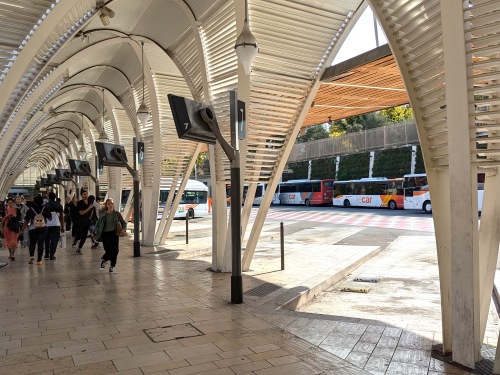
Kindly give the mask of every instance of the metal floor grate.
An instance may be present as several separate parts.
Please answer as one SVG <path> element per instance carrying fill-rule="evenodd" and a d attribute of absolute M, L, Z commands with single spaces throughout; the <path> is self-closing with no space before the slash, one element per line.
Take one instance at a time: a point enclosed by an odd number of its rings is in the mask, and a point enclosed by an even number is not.
<path fill-rule="evenodd" d="M 452 361 L 451 354 L 442 354 L 442 345 L 437 345 L 433 346 L 432 357 L 454 366 L 461 369 L 468 371 L 473 374 L 485 375 L 489 375 L 493 374 L 493 368 L 496 350 L 496 347 L 491 345 L 483 344 L 481 348 L 481 355 L 482 359 L 476 363 L 476 368 L 473 370 L 460 365 Z"/>
<path fill-rule="evenodd" d="M 245 292 L 244 294 L 247 295 L 262 297 L 267 295 L 281 288 L 284 284 L 265 283 L 260 285 Z"/>

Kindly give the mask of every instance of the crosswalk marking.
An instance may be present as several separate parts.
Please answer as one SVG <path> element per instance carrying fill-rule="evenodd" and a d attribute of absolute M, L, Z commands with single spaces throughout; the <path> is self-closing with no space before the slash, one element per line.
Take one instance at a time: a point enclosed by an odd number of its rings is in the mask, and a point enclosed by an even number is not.
<path fill-rule="evenodd" d="M 397 229 L 430 232 L 434 232 L 434 228 L 432 216 L 413 217 L 403 216 L 388 216 L 380 215 L 375 212 L 359 213 L 360 212 L 318 211 L 292 211 L 270 208 L 266 220 L 299 221 L 305 221 L 336 224 L 361 226 L 366 227 L 375 227 L 391 229 Z M 257 213 L 258 208 L 252 208 L 251 217 L 255 217 Z"/>

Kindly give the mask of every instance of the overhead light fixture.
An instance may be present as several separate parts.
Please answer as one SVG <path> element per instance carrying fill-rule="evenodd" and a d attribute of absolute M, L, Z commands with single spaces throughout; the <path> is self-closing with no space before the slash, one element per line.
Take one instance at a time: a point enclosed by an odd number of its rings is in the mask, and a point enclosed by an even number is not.
<path fill-rule="evenodd" d="M 104 89 L 102 89 L 102 127 L 101 132 L 99 136 L 99 141 L 106 142 L 109 140 L 105 131 L 104 123 L 104 111 L 105 107 L 104 102 Z"/>
<path fill-rule="evenodd" d="M 107 7 L 103 6 L 100 11 L 100 12 L 99 16 L 101 21 L 104 26 L 108 26 L 110 23 L 110 19 L 114 17 L 115 15 L 114 11 L 113 11 Z"/>
<path fill-rule="evenodd" d="M 142 72 L 142 101 L 138 109 L 137 114 L 137 118 L 140 123 L 144 126 L 147 122 L 149 120 L 150 114 L 149 108 L 147 106 L 145 102 L 144 96 L 145 92 L 144 87 L 144 79 L 145 81 L 144 72 L 144 42 L 141 42 L 142 58 L 141 62 Z"/>
<path fill-rule="evenodd" d="M 245 0 L 245 18 L 243 28 L 241 33 L 238 37 L 235 44 L 235 48 L 236 54 L 240 62 L 244 68 L 245 74 L 249 75 L 252 62 L 256 56 L 258 51 L 258 48 L 256 40 L 250 30 L 248 19 L 248 7 L 247 0 Z"/>
<path fill-rule="evenodd" d="M 90 42 L 90 34 L 88 33 L 82 32 L 80 36 L 80 37 L 82 44 L 89 44 Z"/>

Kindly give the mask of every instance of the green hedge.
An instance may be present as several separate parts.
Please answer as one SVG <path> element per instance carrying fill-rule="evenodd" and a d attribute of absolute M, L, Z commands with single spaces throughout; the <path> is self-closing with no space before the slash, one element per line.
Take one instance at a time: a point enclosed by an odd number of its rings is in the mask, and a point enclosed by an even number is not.
<path fill-rule="evenodd" d="M 357 154 L 348 155 L 341 157 L 339 167 L 337 178 L 339 180 L 349 180 L 354 179 L 367 178 L 369 174 L 369 161 L 370 157 L 369 153 L 363 153 Z"/>
<path fill-rule="evenodd" d="M 283 174 L 283 179 L 284 181 L 297 179 L 307 179 L 308 175 L 308 161 L 301 161 L 303 162 L 291 163 L 288 164 L 288 168 L 292 170 L 294 172 L 290 173 Z"/>
<path fill-rule="evenodd" d="M 410 173 L 411 167 L 411 147 L 406 147 L 402 148 L 388 149 L 375 152 L 375 157 L 372 176 L 379 177 L 396 178 L 401 177 L 405 174 Z"/>
<path fill-rule="evenodd" d="M 311 179 L 322 179 L 335 178 L 336 170 L 336 157 L 332 158 L 312 160 L 311 176 Z"/>
<path fill-rule="evenodd" d="M 415 173 L 426 173 L 425 168 L 422 152 L 420 145 L 418 147 L 417 145 L 416 162 L 415 169 Z M 409 173 L 411 172 L 406 172 Z"/>

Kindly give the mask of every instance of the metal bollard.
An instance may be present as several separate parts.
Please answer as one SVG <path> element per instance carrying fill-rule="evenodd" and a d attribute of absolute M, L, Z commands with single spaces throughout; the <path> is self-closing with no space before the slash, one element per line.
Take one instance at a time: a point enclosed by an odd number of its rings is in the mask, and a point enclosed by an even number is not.
<path fill-rule="evenodd" d="M 280 233 L 281 251 L 281 270 L 284 270 L 285 268 L 284 249 L 284 226 L 282 221 L 280 224 Z"/>
<path fill-rule="evenodd" d="M 186 215 L 186 244 L 188 244 L 189 238 L 188 231 L 189 233 L 189 212 L 187 212 Z"/>

